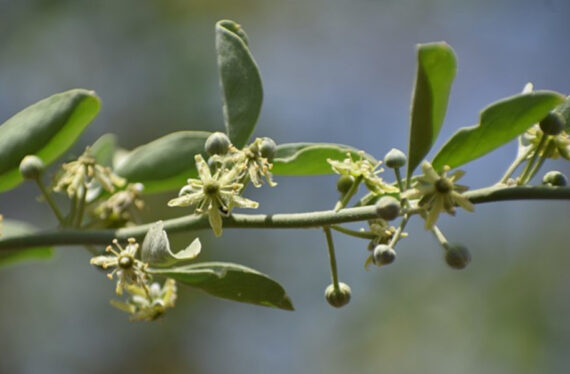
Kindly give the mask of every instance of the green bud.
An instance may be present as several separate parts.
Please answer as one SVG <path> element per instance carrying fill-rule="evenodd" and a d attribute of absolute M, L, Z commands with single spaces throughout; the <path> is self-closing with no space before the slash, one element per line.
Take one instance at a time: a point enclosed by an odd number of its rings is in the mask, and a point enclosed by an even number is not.
<path fill-rule="evenodd" d="M 347 193 L 353 185 L 355 181 L 354 177 L 350 175 L 341 175 L 337 182 L 337 190 L 343 195 Z"/>
<path fill-rule="evenodd" d="M 228 151 L 231 143 L 227 135 L 221 132 L 213 132 L 207 139 L 205 143 L 205 150 L 207 154 L 211 155 L 225 155 Z"/>
<path fill-rule="evenodd" d="M 551 111 L 544 119 L 540 121 L 539 125 L 541 130 L 548 135 L 557 135 L 561 133 L 564 129 L 565 125 L 565 119 L 560 113 Z"/>
<path fill-rule="evenodd" d="M 565 175 L 559 171 L 548 171 L 544 176 L 541 182 L 545 185 L 560 187 L 566 186 L 568 183 L 568 181 Z"/>
<path fill-rule="evenodd" d="M 391 196 L 382 196 L 376 203 L 376 211 L 379 216 L 383 219 L 387 221 L 393 220 L 399 216 L 400 210 L 400 204 L 399 200 Z"/>
<path fill-rule="evenodd" d="M 270 138 L 266 137 L 262 140 L 259 151 L 262 157 L 266 158 L 269 162 L 272 162 L 275 155 L 276 149 L 276 143 Z"/>
<path fill-rule="evenodd" d="M 325 293 L 325 297 L 327 301 L 330 305 L 334 307 L 339 308 L 349 303 L 351 296 L 351 290 L 349 286 L 343 282 L 339 282 L 339 287 L 338 291 L 336 291 L 333 284 L 331 284 L 326 288 Z"/>
<path fill-rule="evenodd" d="M 407 162 L 407 158 L 405 154 L 401 151 L 395 148 L 393 148 L 385 155 L 384 160 L 385 165 L 390 168 L 399 168 L 403 167 L 406 163 Z"/>
<path fill-rule="evenodd" d="M 451 268 L 456 269 L 463 269 L 468 265 L 471 260 L 471 255 L 468 249 L 464 246 L 460 244 L 450 244 L 448 249 L 446 250 L 445 257 L 446 262 Z"/>
<path fill-rule="evenodd" d="M 373 252 L 373 262 L 378 266 L 386 265 L 390 264 L 394 261 L 396 257 L 396 253 L 393 248 L 385 244 L 381 244 L 376 246 Z"/>
<path fill-rule="evenodd" d="M 38 157 L 34 155 L 29 155 L 24 157 L 19 166 L 19 170 L 24 179 L 35 180 L 40 177 L 44 170 L 44 164 L 42 160 Z"/>

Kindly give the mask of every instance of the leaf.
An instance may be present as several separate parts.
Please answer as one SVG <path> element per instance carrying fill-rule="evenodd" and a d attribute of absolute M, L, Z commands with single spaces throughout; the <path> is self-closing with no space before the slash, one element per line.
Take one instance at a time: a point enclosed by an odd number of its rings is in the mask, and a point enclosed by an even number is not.
<path fill-rule="evenodd" d="M 216 42 L 217 60 L 222 91 L 224 120 L 228 135 L 233 145 L 241 149 L 249 140 L 255 127 L 261 109 L 263 93 L 261 79 L 257 65 L 247 46 L 247 37 L 241 26 L 231 20 L 221 20 L 216 25 Z"/>
<path fill-rule="evenodd" d="M 294 309 L 290 299 L 281 285 L 267 276 L 255 270 L 238 264 L 218 262 L 208 262 L 167 269 L 149 269 L 149 272 L 166 276 L 188 285 L 199 289 L 218 297 L 241 302 L 289 310 Z"/>
<path fill-rule="evenodd" d="M 53 255 L 53 249 L 49 247 L 35 247 L 27 249 L 7 250 L 0 250 L 0 266 L 12 264 L 23 261 L 40 259 L 43 260 L 51 258 Z M 0 231 L 2 234 L 0 238 L 4 239 L 14 236 L 19 236 L 37 231 L 35 227 L 27 223 L 14 220 L 8 220 L 4 219 L 2 222 Z"/>
<path fill-rule="evenodd" d="M 0 126 L 0 192 L 9 190 L 15 187 L 23 181 L 18 169 L 20 161 L 27 155 L 33 154 L 41 158 L 46 166 L 53 162 L 70 148 L 86 127 L 96 116 L 100 107 L 100 101 L 93 91 L 81 89 L 75 89 L 66 92 L 55 94 L 28 107 L 16 114 Z"/>
<path fill-rule="evenodd" d="M 415 169 L 426 156 L 436 140 L 442 126 L 447 107 L 451 87 L 456 71 L 456 58 L 453 49 L 447 44 L 442 42 L 417 45 L 417 56 L 418 60 L 416 80 L 412 100 L 410 136 L 409 141 L 409 155 L 407 175 L 409 178 Z"/>
<path fill-rule="evenodd" d="M 554 110 L 558 112 L 564 117 L 565 121 L 565 131 L 570 134 L 570 96 L 567 96 L 565 100 L 560 106 Z"/>
<path fill-rule="evenodd" d="M 210 133 L 203 131 L 182 131 L 172 133 L 136 148 L 121 158 L 120 163 L 116 164 L 115 172 L 132 183 L 144 183 L 144 193 L 155 193 L 179 189 L 186 184 L 188 178 L 198 176 L 194 161 L 194 154 L 204 153 L 204 144 Z"/>
<path fill-rule="evenodd" d="M 349 152 L 355 159 L 360 157 L 359 150 L 348 146 L 338 144 L 326 143 L 285 143 L 277 146 L 276 154 L 273 163 L 272 173 L 276 175 L 302 176 L 307 175 L 315 175 L 332 174 L 334 173 L 326 159 L 341 160 L 346 158 Z M 375 164 L 377 162 L 373 157 L 365 153 L 361 154 Z"/>
<path fill-rule="evenodd" d="M 117 146 L 117 137 L 113 134 L 109 133 L 103 135 L 94 142 L 90 149 L 91 154 L 99 165 L 110 167 L 112 166 L 115 153 Z"/>
<path fill-rule="evenodd" d="M 175 254 L 170 250 L 170 245 L 166 231 L 163 230 L 163 221 L 158 221 L 152 225 L 145 236 L 141 250 L 141 260 L 153 266 L 163 267 L 170 266 L 178 262 L 189 261 L 195 259 L 199 254 L 201 250 L 201 244 L 199 238 L 197 238 L 185 249 L 180 251 Z"/>
<path fill-rule="evenodd" d="M 496 102 L 483 109 L 480 115 L 480 124 L 474 126 L 461 128 L 446 142 L 436 155 L 432 164 L 435 169 L 441 171 L 444 165 L 449 165 L 452 169 L 482 156 L 512 140 L 543 118 L 555 107 L 563 101 L 564 97 L 554 91 L 536 91 L 515 95 Z"/>

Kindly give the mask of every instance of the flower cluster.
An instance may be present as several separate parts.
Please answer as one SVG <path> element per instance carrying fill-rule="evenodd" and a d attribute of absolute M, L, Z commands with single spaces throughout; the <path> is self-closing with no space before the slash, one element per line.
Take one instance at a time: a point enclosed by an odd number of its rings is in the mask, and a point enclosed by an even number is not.
<path fill-rule="evenodd" d="M 153 321 L 165 313 L 166 309 L 174 306 L 176 298 L 176 282 L 172 279 L 167 279 L 162 287 L 157 282 L 151 283 L 151 277 L 147 272 L 148 264 L 136 258 L 139 246 L 134 238 L 128 238 L 128 244 L 124 247 L 119 244 L 118 240 L 113 240 L 114 247 L 109 245 L 106 249 L 111 255 L 96 256 L 90 260 L 91 264 L 105 269 L 114 268 L 107 276 L 111 280 L 117 275 L 117 282 L 115 291 L 117 295 L 122 296 L 125 290 L 129 295 L 127 301 L 110 300 L 112 305 L 131 314 L 131 320 Z"/>
<path fill-rule="evenodd" d="M 217 132 L 210 135 L 205 143 L 205 151 L 212 156 L 207 164 L 200 154 L 194 156 L 199 178 L 189 178 L 186 186 L 182 187 L 177 198 L 172 199 L 168 202 L 168 206 L 195 206 L 195 214 L 207 214 L 211 228 L 216 236 L 222 236 L 222 217 L 229 215 L 233 207 L 257 209 L 259 203 L 240 196 L 249 180 L 256 187 L 260 187 L 264 178 L 271 187 L 275 186 L 270 171 L 272 167 L 271 161 L 276 153 L 276 144 L 269 138 L 258 138 L 248 146 L 241 150 L 233 146 L 226 134 Z"/>
<path fill-rule="evenodd" d="M 564 130 L 556 135 L 548 135 L 548 139 L 546 145 L 539 150 L 539 155 L 546 158 L 557 159 L 560 157 L 570 161 L 570 135 Z M 522 143 L 528 147 L 537 148 L 544 134 L 539 125 L 535 123 L 522 137 Z M 531 157 L 531 151 L 528 157 Z"/>

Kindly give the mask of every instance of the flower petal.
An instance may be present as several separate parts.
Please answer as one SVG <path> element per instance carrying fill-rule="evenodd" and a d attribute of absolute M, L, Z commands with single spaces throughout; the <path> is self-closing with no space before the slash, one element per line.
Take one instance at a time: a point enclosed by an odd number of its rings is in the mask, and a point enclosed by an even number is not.
<path fill-rule="evenodd" d="M 209 167 L 203 158 L 200 154 L 196 154 L 198 155 L 195 155 L 195 163 L 201 180 L 203 181 L 209 179 L 213 178 L 212 177 Z"/>
<path fill-rule="evenodd" d="M 464 209 L 469 211 L 472 212 L 474 211 L 474 205 L 465 197 L 459 193 L 455 191 L 452 191 L 451 194 L 454 202 L 456 203 Z"/>
<path fill-rule="evenodd" d="M 202 200 L 206 197 L 205 196 L 202 191 L 193 193 L 189 194 L 186 194 L 170 200 L 168 203 L 168 206 L 179 206 L 183 207 L 197 204 Z"/>

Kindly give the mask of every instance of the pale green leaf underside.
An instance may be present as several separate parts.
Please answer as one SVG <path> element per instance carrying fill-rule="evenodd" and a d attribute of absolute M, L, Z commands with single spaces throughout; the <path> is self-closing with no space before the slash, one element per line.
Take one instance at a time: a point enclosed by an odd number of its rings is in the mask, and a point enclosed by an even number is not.
<path fill-rule="evenodd" d="M 204 152 L 204 144 L 207 138 L 212 133 L 203 131 L 178 131 L 170 134 L 138 147 L 121 158 L 120 162 L 116 167 L 116 173 L 132 183 L 144 183 L 144 193 L 156 193 L 179 189 L 186 184 L 188 178 L 198 176 L 194 160 L 194 155 Z"/>
<path fill-rule="evenodd" d="M 27 107 L 0 125 L 0 192 L 12 189 L 23 181 L 18 169 L 20 161 L 27 155 L 34 154 L 40 158 L 47 166 L 53 162 L 71 147 L 86 127 L 96 116 L 100 107 L 100 101 L 93 91 L 81 89 L 76 89 L 56 94 Z"/>
<path fill-rule="evenodd" d="M 53 250 L 49 247 L 33 247 L 35 248 L 11 250 L 4 250 L 0 251 L 0 266 L 8 265 L 27 260 L 42 260 L 51 258 L 53 255 Z M 35 227 L 28 223 L 12 220 L 4 219 L 2 222 L 1 233 L 2 231 L 2 238 L 8 238 L 12 236 L 20 236 L 24 234 L 32 233 L 36 231 Z"/>
<path fill-rule="evenodd" d="M 273 164 L 272 173 L 276 175 L 301 176 L 312 175 L 322 175 L 334 173 L 326 159 L 341 160 L 346 158 L 349 152 L 355 160 L 360 157 L 357 149 L 345 145 L 328 143 L 286 143 L 278 145 L 275 157 Z M 378 162 L 371 156 L 365 153 L 362 155 L 374 163 Z"/>
<path fill-rule="evenodd" d="M 167 269 L 149 269 L 152 273 L 166 276 L 193 287 L 198 288 L 208 293 L 221 298 L 247 303 L 289 310 L 294 309 L 290 299 L 281 285 L 267 276 L 255 270 L 238 264 L 218 262 L 208 262 Z"/>
<path fill-rule="evenodd" d="M 451 87 L 456 71 L 456 59 L 453 49 L 447 44 L 443 42 L 438 42 L 418 45 L 417 54 L 418 61 L 417 66 L 417 72 L 412 99 L 408 165 L 408 177 L 412 174 L 415 169 L 426 156 L 436 140 L 442 126 L 447 107 Z"/>
<path fill-rule="evenodd" d="M 97 164 L 102 165 L 108 167 L 112 167 L 113 161 L 117 146 L 117 138 L 115 134 L 107 133 L 98 138 L 93 144 L 90 148 L 90 153 L 96 159 Z"/>
<path fill-rule="evenodd" d="M 216 42 L 217 60 L 222 91 L 224 121 L 229 138 L 236 147 L 241 148 L 247 143 L 253 132 L 261 109 L 263 94 L 261 79 L 257 65 L 247 45 L 247 38 L 244 31 L 236 22 L 224 20 L 216 23 Z"/>
<path fill-rule="evenodd" d="M 145 236 L 141 250 L 141 259 L 142 261 L 150 264 L 150 266 L 162 267 L 170 266 L 177 263 L 190 261 L 195 259 L 199 254 L 201 250 L 201 244 L 199 238 L 197 238 L 186 248 L 176 253 L 172 252 L 167 234 L 164 230 L 164 226 L 162 221 L 158 221 L 152 225 Z"/>
<path fill-rule="evenodd" d="M 564 101 L 564 96 L 552 91 L 536 91 L 528 93 L 515 95 L 496 102 L 483 109 L 480 115 L 480 125 L 465 127 L 456 132 L 443 146 L 436 155 L 432 164 L 436 170 L 440 170 L 446 165 L 455 168 L 484 155 L 514 139 L 543 118 L 554 108 Z"/>
<path fill-rule="evenodd" d="M 556 108 L 556 111 L 560 113 L 564 117 L 565 121 L 565 131 L 569 133 L 570 133 L 570 96 L 567 96 L 565 100 L 560 106 Z"/>

